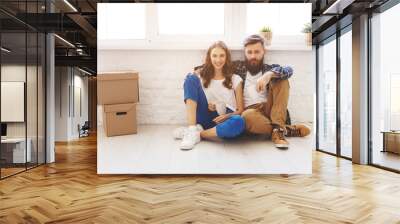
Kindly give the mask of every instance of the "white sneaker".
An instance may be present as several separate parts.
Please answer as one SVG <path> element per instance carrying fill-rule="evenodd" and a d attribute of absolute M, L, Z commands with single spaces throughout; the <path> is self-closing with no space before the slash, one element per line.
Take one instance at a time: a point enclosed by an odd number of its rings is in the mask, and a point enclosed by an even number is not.
<path fill-rule="evenodd" d="M 177 128 L 173 131 L 173 135 L 174 139 L 182 139 L 184 135 L 185 130 L 189 127 L 179 127 Z M 198 124 L 196 126 L 199 132 L 203 131 L 202 125 Z"/>
<path fill-rule="evenodd" d="M 193 148 L 201 139 L 200 138 L 200 132 L 196 126 L 191 126 L 184 130 L 183 138 L 180 147 L 183 150 L 189 150 Z"/>

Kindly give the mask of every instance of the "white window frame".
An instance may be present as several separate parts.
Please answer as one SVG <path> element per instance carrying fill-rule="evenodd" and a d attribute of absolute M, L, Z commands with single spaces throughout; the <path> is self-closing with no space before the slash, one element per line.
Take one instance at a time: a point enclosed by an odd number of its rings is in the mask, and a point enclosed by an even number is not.
<path fill-rule="evenodd" d="M 137 4 L 146 4 L 146 14 L 145 39 L 106 39 L 98 40 L 98 49 L 102 50 L 125 49 L 145 50 L 150 49 L 171 49 L 204 50 L 208 48 L 211 43 L 218 40 L 222 40 L 227 44 L 230 49 L 235 50 L 243 49 L 243 41 L 246 36 L 247 3 L 224 3 L 224 35 L 174 35 L 158 34 L 158 21 L 157 4 L 147 3 L 134 3 Z M 272 45 L 267 47 L 267 49 L 276 50 L 311 50 L 311 46 L 305 46 L 305 37 L 301 35 L 283 36 L 273 36 Z M 112 3 L 98 3 L 101 4 L 114 4 Z M 183 39 L 186 41 L 181 41 Z"/>
<path fill-rule="evenodd" d="M 398 73 L 388 73 L 389 77 L 388 77 L 390 81 L 388 82 L 390 83 L 389 94 L 388 92 L 389 98 L 388 102 L 389 106 L 389 115 L 388 119 L 389 127 L 390 130 L 398 130 L 398 126 L 394 124 L 393 120 L 393 117 L 397 117 L 400 116 L 400 112 L 396 111 L 393 111 L 393 105 L 392 103 L 394 98 L 398 99 L 398 96 L 397 96 L 392 92 L 394 88 L 398 89 L 400 87 L 395 87 L 391 84 L 393 83 L 392 81 L 395 77 L 400 77 L 400 74 Z"/>
<path fill-rule="evenodd" d="M 143 39 L 130 39 L 126 38 L 116 39 L 111 39 L 105 38 L 107 39 L 100 39 L 103 40 L 113 40 L 111 41 L 120 40 L 124 41 L 129 40 L 142 40 L 146 39 L 148 27 L 147 24 L 148 26 L 147 20 L 148 22 L 149 17 L 147 13 L 148 13 L 147 10 L 147 5 L 145 5 L 146 12 L 145 13 L 145 17 L 144 19 L 146 24 L 144 28 L 145 28 L 145 38 Z M 120 4 L 129 4 L 127 3 L 117 3 Z M 101 4 L 109 4 L 107 3 L 98 3 Z M 99 18 L 97 23 L 98 25 L 99 23 Z M 143 4 L 141 3 L 134 3 L 137 4 Z M 101 38 L 96 38 L 99 39 Z M 107 29 L 106 27 L 105 29 Z"/>
<path fill-rule="evenodd" d="M 304 35 L 300 34 L 296 35 L 283 35 L 275 34 L 273 30 L 272 33 L 272 43 L 275 47 L 279 46 L 283 47 L 285 46 L 296 45 L 300 45 L 305 43 L 305 39 Z M 247 18 L 248 20 L 247 13 L 247 8 L 248 4 L 243 4 L 245 5 L 243 14 L 245 19 L 242 20 L 244 24 L 243 25 L 244 28 L 243 33 L 243 38 L 247 35 L 246 31 Z M 295 4 L 310 4 L 311 6 L 311 3 L 292 3 Z M 279 3 L 268 3 L 271 4 L 281 4 Z M 261 4 L 259 3 L 250 3 L 253 4 Z M 311 19 L 310 22 L 311 24 Z"/>
<path fill-rule="evenodd" d="M 158 15 L 159 17 L 158 10 L 158 4 L 153 5 L 152 10 L 152 14 L 157 16 L 152 17 L 154 18 L 155 29 L 153 29 L 155 32 L 153 38 L 155 41 L 168 42 L 172 42 L 178 38 L 179 39 L 185 39 L 185 41 L 192 42 L 201 42 L 205 41 L 209 42 L 211 40 L 217 40 L 222 39 L 226 40 L 231 32 L 229 28 L 232 23 L 231 22 L 232 14 L 231 10 L 232 8 L 232 4 L 218 3 L 219 4 L 223 4 L 224 6 L 224 31 L 222 35 L 214 34 L 204 34 L 200 35 L 198 34 L 194 35 L 188 34 L 187 35 L 183 34 L 158 34 L 159 28 L 158 20 L 159 21 Z M 213 3 L 208 3 L 211 4 L 215 4 Z M 204 3 L 200 3 L 198 4 L 202 4 Z M 195 36 L 195 40 L 193 39 Z"/>

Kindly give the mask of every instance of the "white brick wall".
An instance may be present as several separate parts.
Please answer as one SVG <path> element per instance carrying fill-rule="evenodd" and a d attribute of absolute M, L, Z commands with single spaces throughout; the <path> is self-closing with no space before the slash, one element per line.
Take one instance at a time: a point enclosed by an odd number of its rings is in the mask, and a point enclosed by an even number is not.
<path fill-rule="evenodd" d="M 206 51 L 191 50 L 98 50 L 98 72 L 133 70 L 139 71 L 139 80 L 140 102 L 138 106 L 138 118 L 139 124 L 184 124 L 186 120 L 185 108 L 183 101 L 183 80 L 186 74 L 191 71 L 195 65 L 201 64 L 205 55 Z M 313 109 L 314 79 L 312 65 L 312 51 L 271 51 L 267 53 L 266 63 L 278 63 L 282 65 L 291 65 L 295 72 L 293 76 L 290 80 L 291 89 L 289 103 L 289 110 L 294 121 L 305 122 L 312 122 L 313 118 Z M 231 52 L 234 59 L 242 59 L 242 51 L 236 50 Z"/>

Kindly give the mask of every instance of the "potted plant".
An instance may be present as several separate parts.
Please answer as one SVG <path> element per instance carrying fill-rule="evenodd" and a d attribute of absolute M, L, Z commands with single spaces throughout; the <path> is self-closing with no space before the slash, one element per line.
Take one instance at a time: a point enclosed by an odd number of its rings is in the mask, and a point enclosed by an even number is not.
<path fill-rule="evenodd" d="M 313 45 L 312 44 L 312 27 L 311 23 L 306 23 L 304 26 L 302 31 L 305 35 L 306 44 L 309 46 Z"/>
<path fill-rule="evenodd" d="M 266 46 L 267 45 L 271 45 L 272 37 L 272 30 L 269 26 L 265 26 L 260 29 L 260 35 L 264 38 Z"/>

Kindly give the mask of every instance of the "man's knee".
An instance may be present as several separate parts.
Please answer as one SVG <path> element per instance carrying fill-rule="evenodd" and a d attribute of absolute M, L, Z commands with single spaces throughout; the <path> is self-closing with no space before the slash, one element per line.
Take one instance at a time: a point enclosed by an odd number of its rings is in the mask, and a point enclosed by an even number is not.
<path fill-rule="evenodd" d="M 268 134 L 272 131 L 271 126 L 269 119 L 262 114 L 261 112 L 256 109 L 247 109 L 241 114 L 244 119 L 246 127 L 246 131 L 250 133 L 257 134 Z"/>
<path fill-rule="evenodd" d="M 247 109 L 243 111 L 241 115 L 245 120 L 247 119 L 251 119 L 253 117 L 255 116 L 253 115 L 257 113 L 257 110 L 255 109 Z"/>
<path fill-rule="evenodd" d="M 241 116 L 242 116 L 245 121 L 246 126 L 246 130 L 249 130 L 250 126 L 254 123 L 253 121 L 255 120 L 255 116 L 257 112 L 256 109 L 247 109 L 243 111 Z"/>
<path fill-rule="evenodd" d="M 289 82 L 287 79 L 283 80 L 277 79 L 270 82 L 270 88 L 273 89 L 278 89 L 289 90 L 290 87 Z"/>

